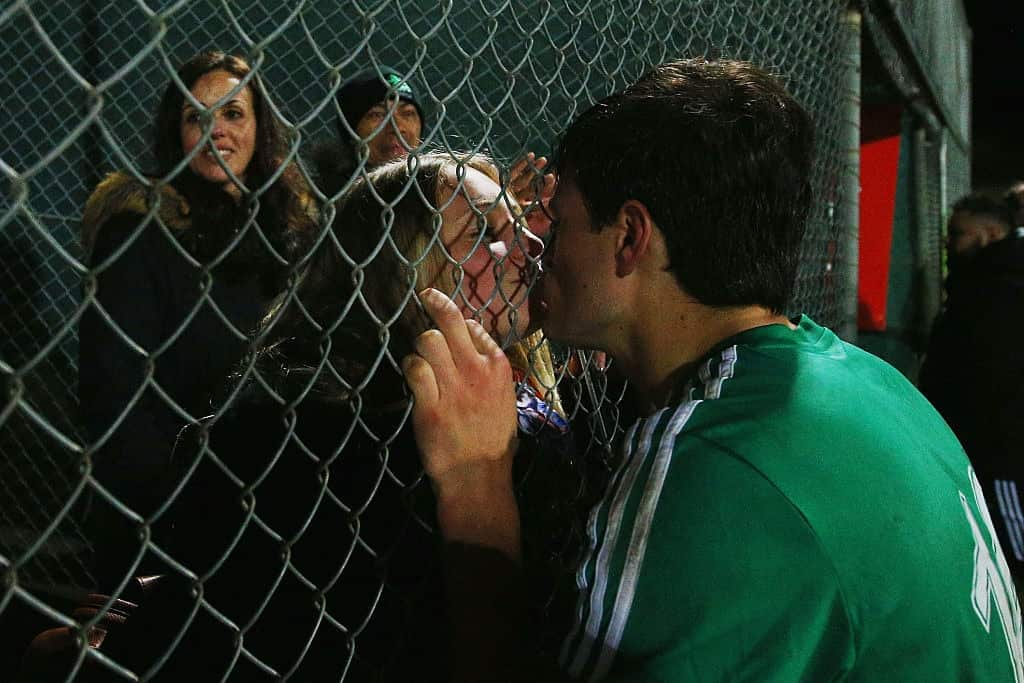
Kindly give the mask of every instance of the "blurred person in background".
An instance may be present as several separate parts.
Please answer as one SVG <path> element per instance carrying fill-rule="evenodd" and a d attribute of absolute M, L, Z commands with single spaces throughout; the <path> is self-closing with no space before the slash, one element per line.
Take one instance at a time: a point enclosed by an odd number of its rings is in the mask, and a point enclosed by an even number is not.
<path fill-rule="evenodd" d="M 421 143 L 424 124 L 426 120 L 422 106 L 407 78 L 391 67 L 381 66 L 379 71 L 375 69 L 364 70 L 347 80 L 338 91 L 337 99 L 342 115 L 338 122 L 339 134 L 343 140 L 359 141 L 366 146 L 366 166 L 371 169 L 386 162 L 404 158 Z"/>
<path fill-rule="evenodd" d="M 381 66 L 379 72 L 376 68 L 361 71 L 343 82 L 335 98 L 341 115 L 337 119 L 338 138 L 321 142 L 313 147 L 309 156 L 317 172 L 317 184 L 326 195 L 335 196 L 359 174 L 360 169 L 370 170 L 383 163 L 404 157 L 421 144 L 426 115 L 411 82 L 396 70 L 387 66 Z"/>
<path fill-rule="evenodd" d="M 947 421 L 965 448 L 984 487 L 992 519 L 1019 586 L 1024 579 L 1024 515 L 1021 500 L 1024 495 L 1024 353 L 1024 240 L 1017 235 L 1014 208 L 1001 198 L 975 192 L 956 201 L 948 225 L 947 256 L 949 268 L 944 308 L 935 322 L 919 380 L 920 388 Z"/>
<path fill-rule="evenodd" d="M 1010 186 L 1004 196 L 1004 200 L 1007 204 L 1012 214 L 1014 227 L 1019 233 L 1024 230 L 1024 181 L 1018 181 Z M 1018 237 L 1024 236 L 1018 233 Z"/>
<path fill-rule="evenodd" d="M 382 65 L 361 71 L 345 81 L 339 89 L 336 97 L 340 115 L 337 121 L 338 138 L 315 145 L 309 156 L 317 172 L 317 184 L 327 196 L 335 196 L 364 169 L 368 171 L 386 162 L 406 158 L 409 153 L 420 148 L 429 121 L 422 100 L 419 87 L 412 82 L 409 75 L 388 66 Z M 549 160 L 530 152 L 511 167 L 504 186 L 526 206 L 536 209 L 528 213 L 528 221 L 531 229 L 541 237 L 546 230 L 545 212 L 533 201 L 544 202 L 553 192 L 554 175 L 542 173 Z"/>
<path fill-rule="evenodd" d="M 98 590 L 75 610 L 80 622 L 101 613 L 98 627 L 88 631 L 88 646 L 101 648 L 106 637 L 160 582 L 150 575 L 166 567 L 147 550 L 148 536 L 130 516 L 133 512 L 148 521 L 172 495 L 176 478 L 171 452 L 183 428 L 212 413 L 211 399 L 248 349 L 248 339 L 272 300 L 285 288 L 291 268 L 288 258 L 313 241 L 319 212 L 296 166 L 288 162 L 289 147 L 285 133 L 273 114 L 260 81 L 244 58 L 215 51 L 196 54 L 176 72 L 188 95 L 172 80 L 165 88 L 153 120 L 154 170 L 142 177 L 129 170 L 107 176 L 88 199 L 82 219 L 82 241 L 89 272 L 84 283 L 87 303 L 79 324 L 79 402 L 93 479 L 107 493 L 92 491 L 83 521 L 94 551 L 93 572 Z M 26 656 L 19 681 L 64 680 L 76 653 L 76 632 L 60 626 L 39 635 Z M 109 671 L 89 658 L 79 676 L 83 680 L 109 680 Z M 126 514 L 107 500 L 106 493 L 130 509 Z"/>
<path fill-rule="evenodd" d="M 314 235 L 318 212 L 295 165 L 291 164 L 271 183 L 289 153 L 286 135 L 272 113 L 258 79 L 244 59 L 219 52 L 204 52 L 187 60 L 177 74 L 190 93 L 187 98 L 175 82 L 168 83 L 155 113 L 153 150 L 157 167 L 144 178 L 125 171 L 105 177 L 86 203 L 81 234 L 91 271 L 84 286 L 91 299 L 79 323 L 79 399 L 95 477 L 101 486 L 141 516 L 151 515 L 166 498 L 171 450 L 182 428 L 211 412 L 210 398 L 245 352 L 249 337 L 272 299 L 284 289 L 289 273 L 288 254 Z M 88 520 L 96 547 L 96 578 L 102 591 L 111 592 L 134 571 L 141 545 L 136 525 L 96 494 Z"/>

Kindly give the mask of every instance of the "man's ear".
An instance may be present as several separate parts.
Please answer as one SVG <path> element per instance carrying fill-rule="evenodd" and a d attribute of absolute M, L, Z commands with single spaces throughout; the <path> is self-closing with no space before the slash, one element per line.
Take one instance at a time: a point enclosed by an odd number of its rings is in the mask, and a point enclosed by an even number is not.
<path fill-rule="evenodd" d="M 616 227 L 619 232 L 616 248 L 616 273 L 620 278 L 631 274 L 649 254 L 652 239 L 656 226 L 646 206 L 637 200 L 627 200 L 620 209 L 616 221 Z"/>

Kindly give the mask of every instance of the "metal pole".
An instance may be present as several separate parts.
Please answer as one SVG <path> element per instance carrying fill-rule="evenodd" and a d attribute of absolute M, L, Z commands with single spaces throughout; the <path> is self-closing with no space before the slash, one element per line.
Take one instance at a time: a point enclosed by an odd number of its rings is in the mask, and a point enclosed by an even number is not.
<path fill-rule="evenodd" d="M 843 287 L 840 304 L 841 320 L 837 333 L 845 340 L 855 342 L 857 335 L 859 244 L 860 147 L 861 105 L 861 12 L 852 3 L 843 16 L 843 28 L 846 33 L 845 79 L 843 116 L 845 137 L 844 141 L 845 161 L 840 187 L 840 200 L 837 219 L 841 229 L 837 284 Z"/>

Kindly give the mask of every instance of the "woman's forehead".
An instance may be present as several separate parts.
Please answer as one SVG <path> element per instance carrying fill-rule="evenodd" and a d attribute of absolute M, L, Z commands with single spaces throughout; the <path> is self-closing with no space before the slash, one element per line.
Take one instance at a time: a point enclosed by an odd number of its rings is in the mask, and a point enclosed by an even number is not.
<path fill-rule="evenodd" d="M 236 88 L 241 83 L 241 79 L 226 71 L 216 70 L 205 74 L 195 81 L 191 89 L 193 97 L 208 108 Z M 237 92 L 231 99 L 247 102 L 251 100 L 250 88 L 246 86 Z M 183 106 L 191 106 L 186 98 Z"/>
<path fill-rule="evenodd" d="M 482 211 L 488 211 L 494 208 L 501 193 L 501 187 L 485 174 L 477 169 L 468 166 L 464 167 L 465 172 L 460 184 L 456 177 L 456 168 L 452 166 L 445 169 L 443 186 L 444 190 L 443 199 L 447 200 L 455 191 L 458 198 Z"/>

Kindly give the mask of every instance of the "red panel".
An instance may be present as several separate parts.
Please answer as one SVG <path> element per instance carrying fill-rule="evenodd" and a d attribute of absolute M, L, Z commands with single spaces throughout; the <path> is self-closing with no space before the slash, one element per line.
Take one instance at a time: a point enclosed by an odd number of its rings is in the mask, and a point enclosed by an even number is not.
<path fill-rule="evenodd" d="M 860 160 L 859 244 L 858 327 L 861 331 L 884 331 L 886 327 L 886 310 L 900 145 L 900 124 L 902 108 L 898 106 L 866 107 L 862 112 Z"/>

